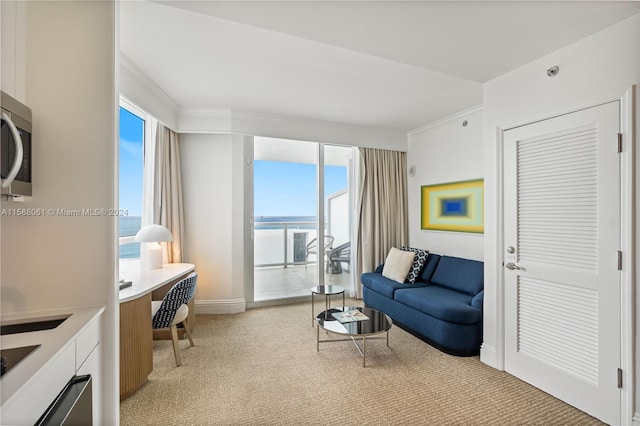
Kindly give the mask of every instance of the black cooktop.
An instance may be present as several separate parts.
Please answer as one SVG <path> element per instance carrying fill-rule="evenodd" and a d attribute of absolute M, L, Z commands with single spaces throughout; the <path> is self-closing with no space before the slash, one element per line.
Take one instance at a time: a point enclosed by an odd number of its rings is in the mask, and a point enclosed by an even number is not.
<path fill-rule="evenodd" d="M 29 346 L 5 349 L 0 350 L 0 359 L 1 363 L 0 370 L 0 376 L 4 375 L 7 372 L 16 365 L 33 351 L 41 345 L 35 345 Z"/>

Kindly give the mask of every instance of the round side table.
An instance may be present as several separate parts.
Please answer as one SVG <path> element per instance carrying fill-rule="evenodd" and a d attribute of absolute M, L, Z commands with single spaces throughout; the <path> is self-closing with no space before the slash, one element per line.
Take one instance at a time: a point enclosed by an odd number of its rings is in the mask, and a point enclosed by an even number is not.
<path fill-rule="evenodd" d="M 311 288 L 312 303 L 312 327 L 316 322 L 314 310 L 314 295 L 325 295 L 325 309 L 326 311 L 330 310 L 331 295 L 335 295 L 342 294 L 342 306 L 345 307 L 345 288 L 335 285 L 322 285 Z"/>

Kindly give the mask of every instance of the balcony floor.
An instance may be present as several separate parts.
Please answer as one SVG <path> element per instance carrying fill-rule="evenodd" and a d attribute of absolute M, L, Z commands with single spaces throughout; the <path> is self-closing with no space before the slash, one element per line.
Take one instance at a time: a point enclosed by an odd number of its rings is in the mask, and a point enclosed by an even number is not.
<path fill-rule="evenodd" d="M 277 267 L 267 267 L 255 268 L 254 273 L 254 301 L 260 301 L 289 298 L 291 297 L 310 296 L 310 289 L 317 285 L 317 272 L 315 264 L 309 264 L 305 270 L 305 265 L 288 266 L 286 269 L 281 266 Z M 342 286 L 347 290 L 347 297 L 350 286 L 349 281 L 350 272 L 344 269 L 342 274 L 325 274 L 325 284 L 330 284 Z"/>

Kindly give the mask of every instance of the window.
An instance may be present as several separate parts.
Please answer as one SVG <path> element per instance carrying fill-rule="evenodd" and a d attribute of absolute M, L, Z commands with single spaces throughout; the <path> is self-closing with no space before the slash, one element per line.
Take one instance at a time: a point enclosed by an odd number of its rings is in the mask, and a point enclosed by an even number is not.
<path fill-rule="evenodd" d="M 270 301 L 292 297 L 307 296 L 311 287 L 330 283 L 349 288 L 351 284 L 350 259 L 329 261 L 329 255 L 333 255 L 335 259 L 346 253 L 351 241 L 351 221 L 350 173 L 353 148 L 323 144 L 314 142 L 254 137 L 253 185 L 253 267 L 253 299 L 249 303 Z M 327 250 L 318 249 L 318 240 L 322 241 L 320 247 Z"/>
<path fill-rule="evenodd" d="M 120 106 L 119 175 L 119 208 L 127 212 L 125 216 L 119 217 L 119 232 L 120 242 L 119 259 L 140 258 L 140 244 L 134 241 L 134 236 L 141 227 L 143 191 L 144 149 L 145 136 L 147 124 L 146 115 L 132 106 L 123 101 Z"/>

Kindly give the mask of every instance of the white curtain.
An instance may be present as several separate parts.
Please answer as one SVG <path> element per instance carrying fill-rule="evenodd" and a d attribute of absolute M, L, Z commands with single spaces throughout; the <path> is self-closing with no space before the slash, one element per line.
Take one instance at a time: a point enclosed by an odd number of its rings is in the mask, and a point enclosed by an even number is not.
<path fill-rule="evenodd" d="M 162 225 L 168 228 L 173 236 L 173 241 L 166 244 L 164 253 L 166 263 L 180 263 L 183 259 L 184 237 L 184 226 L 183 201 L 178 134 L 158 122 L 154 155 L 153 180 L 153 223 Z"/>
<path fill-rule="evenodd" d="M 141 227 L 153 224 L 153 209 L 154 186 L 150 183 L 154 181 L 155 159 L 155 148 L 156 144 L 155 140 L 157 131 L 157 119 L 149 118 L 150 124 L 145 126 L 145 131 L 143 148 L 144 150 L 143 181 L 143 194 Z"/>
<path fill-rule="evenodd" d="M 390 248 L 408 245 L 408 222 L 406 153 L 402 152 L 367 148 L 359 148 L 360 157 L 359 198 L 357 217 L 356 280 L 356 298 L 362 298 L 362 287 L 359 278 L 363 272 L 371 272 L 379 265 L 383 263 Z"/>

